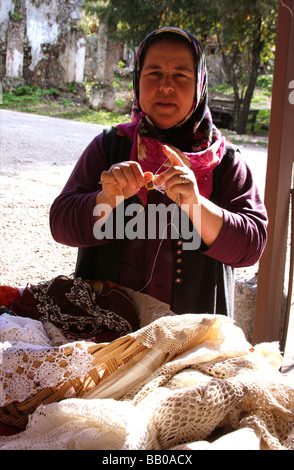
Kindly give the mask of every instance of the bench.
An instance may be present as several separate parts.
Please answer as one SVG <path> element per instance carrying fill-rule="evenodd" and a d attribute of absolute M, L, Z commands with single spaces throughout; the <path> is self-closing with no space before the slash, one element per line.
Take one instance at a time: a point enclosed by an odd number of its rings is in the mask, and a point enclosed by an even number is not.
<path fill-rule="evenodd" d="M 233 129 L 234 123 L 235 107 L 235 103 L 234 99 L 227 97 L 212 97 L 209 101 L 209 106 L 214 122 L 218 127 L 222 127 L 228 129 Z M 251 131 L 254 135 L 255 131 L 255 126 L 258 114 L 258 110 L 250 109 L 249 113 L 248 122 L 251 126 Z"/>

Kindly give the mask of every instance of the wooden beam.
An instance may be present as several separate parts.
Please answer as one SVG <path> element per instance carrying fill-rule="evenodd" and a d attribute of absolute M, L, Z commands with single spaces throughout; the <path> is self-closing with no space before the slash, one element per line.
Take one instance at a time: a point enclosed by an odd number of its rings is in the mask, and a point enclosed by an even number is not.
<path fill-rule="evenodd" d="M 288 229 L 289 207 L 292 179 L 292 174 L 294 155 L 294 108 L 291 91 L 291 83 L 294 79 L 294 0 L 280 0 L 278 18 L 275 65 L 272 98 L 272 104 L 265 192 L 265 203 L 269 214 L 268 243 L 260 263 L 259 268 L 255 317 L 253 336 L 253 343 L 279 341 L 283 298 Z"/>

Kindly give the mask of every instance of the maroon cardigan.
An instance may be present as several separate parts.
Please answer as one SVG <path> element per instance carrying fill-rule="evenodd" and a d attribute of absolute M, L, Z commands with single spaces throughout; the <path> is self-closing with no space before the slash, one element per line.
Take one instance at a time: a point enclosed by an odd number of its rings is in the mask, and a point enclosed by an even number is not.
<path fill-rule="evenodd" d="M 76 275 L 84 278 L 107 279 L 148 294 L 170 304 L 175 313 L 218 313 L 233 316 L 234 294 L 234 268 L 253 265 L 260 259 L 266 243 L 267 213 L 250 170 L 235 147 L 228 145 L 223 161 L 213 172 L 213 192 L 210 199 L 223 208 L 224 222 L 220 234 L 212 247 L 208 248 L 202 243 L 198 250 L 182 250 L 181 240 L 166 239 L 162 240 L 137 239 L 133 240 L 96 240 L 93 231 L 95 221 L 93 213 L 97 192 L 102 189 L 98 185 L 101 173 L 116 161 L 128 160 L 131 146 L 126 138 L 117 136 L 113 129 L 94 138 L 80 158 L 63 190 L 52 205 L 50 213 L 50 225 L 53 237 L 58 242 L 69 246 L 80 247 Z M 147 219 L 149 204 L 171 203 L 167 196 L 156 191 L 150 191 L 148 199 L 148 203 L 143 213 Z M 132 201 L 140 202 L 135 197 Z"/>

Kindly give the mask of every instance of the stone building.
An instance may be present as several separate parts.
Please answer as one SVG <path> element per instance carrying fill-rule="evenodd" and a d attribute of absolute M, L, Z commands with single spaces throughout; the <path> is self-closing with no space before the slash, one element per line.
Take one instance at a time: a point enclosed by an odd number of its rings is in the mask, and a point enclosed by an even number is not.
<path fill-rule="evenodd" d="M 62 89 L 69 82 L 82 83 L 84 78 L 84 70 L 86 43 L 84 32 L 81 26 L 82 10 L 82 0 L 1 0 L 0 5 L 0 75 L 4 88 L 8 89 L 23 83 L 45 87 L 58 87 Z"/>
<path fill-rule="evenodd" d="M 25 84 L 39 86 L 44 89 L 52 87 L 61 89 L 66 89 L 68 83 L 74 82 L 77 87 L 84 91 L 83 83 L 85 79 L 92 83 L 89 102 L 91 106 L 97 109 L 101 107 L 111 110 L 115 108 L 115 92 L 112 85 L 115 66 L 119 59 L 119 47 L 109 40 L 104 27 L 100 24 L 98 32 L 87 37 L 82 27 L 82 6 L 83 0 L 0 0 L 0 78 L 5 92 Z"/>
<path fill-rule="evenodd" d="M 116 105 L 115 102 L 116 94 L 113 85 L 114 71 L 119 59 L 119 55 L 120 47 L 108 38 L 106 30 L 104 25 L 100 23 L 98 33 L 89 35 L 86 39 L 85 77 L 92 83 L 89 100 L 90 105 L 95 109 L 102 107 L 110 110 L 114 110 Z"/>
<path fill-rule="evenodd" d="M 0 78 L 5 92 L 24 84 L 40 86 L 42 88 L 53 88 L 66 89 L 68 83 L 74 82 L 76 87 L 84 90 L 83 84 L 85 79 L 91 83 L 89 103 L 94 109 L 105 108 L 111 110 L 116 108 L 116 93 L 113 87 L 114 70 L 119 60 L 123 58 L 128 70 L 132 69 L 135 51 L 131 51 L 121 45 L 114 44 L 108 37 L 105 27 L 101 24 L 95 33 L 86 36 L 82 26 L 82 8 L 83 0 L 0 0 Z M 214 86 L 223 80 L 223 76 L 220 57 L 209 50 L 207 61 L 209 72 L 209 84 Z"/>

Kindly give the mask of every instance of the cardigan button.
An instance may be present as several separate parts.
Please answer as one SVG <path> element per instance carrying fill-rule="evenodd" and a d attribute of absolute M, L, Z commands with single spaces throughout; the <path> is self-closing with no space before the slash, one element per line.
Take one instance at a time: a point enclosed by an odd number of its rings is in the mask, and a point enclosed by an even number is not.
<path fill-rule="evenodd" d="M 175 282 L 177 285 L 181 285 L 183 281 L 182 279 L 178 277 L 179 278 L 175 278 Z"/>
<path fill-rule="evenodd" d="M 182 258 L 177 258 L 176 261 L 177 264 L 181 264 L 183 262 Z"/>
<path fill-rule="evenodd" d="M 176 255 L 182 255 L 183 251 L 183 250 L 180 249 L 176 251 Z"/>
<path fill-rule="evenodd" d="M 178 240 L 177 241 L 177 246 L 179 246 L 179 247 L 183 245 L 183 241 L 180 239 Z"/>

